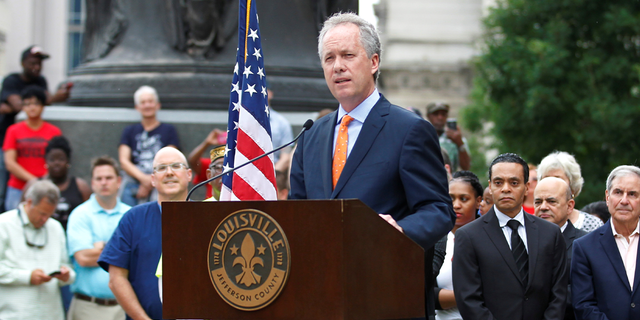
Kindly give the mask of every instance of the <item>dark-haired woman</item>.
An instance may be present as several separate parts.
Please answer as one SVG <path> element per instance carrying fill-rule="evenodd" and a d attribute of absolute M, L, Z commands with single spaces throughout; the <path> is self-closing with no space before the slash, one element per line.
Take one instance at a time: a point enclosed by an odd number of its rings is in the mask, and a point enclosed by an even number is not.
<path fill-rule="evenodd" d="M 59 221 L 66 232 L 68 217 L 72 210 L 80 204 L 88 200 L 91 194 L 91 189 L 85 180 L 76 177 L 70 176 L 68 171 L 70 167 L 71 149 L 69 142 L 64 136 L 57 136 L 50 140 L 45 150 L 45 166 L 49 172 L 41 179 L 47 179 L 53 182 L 59 188 L 61 195 L 56 211 L 52 217 Z M 25 190 L 33 183 L 31 182 L 26 185 Z"/>
<path fill-rule="evenodd" d="M 455 173 L 449 183 L 449 191 L 453 204 L 453 208 L 456 214 L 456 221 L 454 227 L 447 237 L 447 243 L 446 254 L 444 262 L 436 279 L 437 285 L 435 289 L 435 295 L 439 303 L 439 307 L 436 311 L 436 319 L 444 320 L 447 319 L 462 319 L 457 307 L 454 296 L 452 280 L 452 261 L 453 255 L 455 234 L 456 230 L 470 222 L 476 218 L 476 214 L 482 200 L 483 193 L 483 189 L 477 176 L 469 171 L 461 171 Z"/>

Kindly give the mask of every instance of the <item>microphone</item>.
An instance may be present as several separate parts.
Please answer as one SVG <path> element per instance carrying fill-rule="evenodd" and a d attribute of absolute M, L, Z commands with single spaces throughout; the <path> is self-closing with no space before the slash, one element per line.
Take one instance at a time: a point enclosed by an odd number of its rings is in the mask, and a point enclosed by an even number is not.
<path fill-rule="evenodd" d="M 226 174 L 234 172 L 237 169 L 239 169 L 262 158 L 280 150 L 294 143 L 301 137 L 303 133 L 311 128 L 314 123 L 312 119 L 308 119 L 303 125 L 303 127 L 299 134 L 291 141 L 279 147 L 261 155 L 242 164 L 236 167 L 228 169 L 222 173 L 204 181 L 199 183 L 192 188 L 189 192 L 185 201 L 189 201 L 192 194 L 196 189 L 204 185 L 225 175 Z"/>

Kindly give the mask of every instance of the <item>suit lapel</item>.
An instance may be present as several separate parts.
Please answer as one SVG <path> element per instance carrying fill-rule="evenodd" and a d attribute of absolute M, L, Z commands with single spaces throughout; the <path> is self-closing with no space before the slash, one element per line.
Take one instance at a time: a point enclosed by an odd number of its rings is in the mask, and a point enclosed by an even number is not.
<path fill-rule="evenodd" d="M 524 215 L 526 234 L 527 232 L 527 242 L 529 261 L 529 282 L 527 285 L 527 289 L 529 289 L 530 285 L 534 278 L 535 266 L 536 266 L 539 249 L 539 232 L 538 227 L 534 218 L 525 212 Z"/>
<path fill-rule="evenodd" d="M 576 234 L 576 229 L 568 219 L 567 224 L 567 225 L 563 233 L 562 232 L 565 242 L 565 247 L 568 253 L 570 250 L 572 246 L 573 241 L 575 240 Z"/>
<path fill-rule="evenodd" d="M 366 155 L 380 132 L 386 123 L 386 117 L 389 113 L 390 103 L 381 95 L 379 100 L 374 106 L 365 120 L 352 151 L 350 153 L 336 186 L 330 198 L 334 200 L 337 196 L 355 171 Z M 331 148 L 333 148 L 333 139 L 331 139 Z"/>
<path fill-rule="evenodd" d="M 333 151 L 333 140 L 335 131 L 335 127 L 337 120 L 338 112 L 334 111 L 332 114 L 328 115 L 331 119 L 327 125 L 329 127 L 318 132 L 323 132 L 327 130 L 329 134 L 324 135 L 326 140 L 322 142 L 320 146 L 323 150 L 320 155 L 322 160 L 320 161 L 321 165 L 320 171 L 322 175 L 323 187 L 324 194 L 326 199 L 330 199 L 333 191 L 332 171 Z M 312 167 L 311 170 L 315 170 Z"/>
<path fill-rule="evenodd" d="M 628 290 L 631 291 L 631 290 L 622 259 L 616 243 L 612 233 L 611 224 L 610 226 L 611 220 L 604 224 L 604 227 L 598 230 L 593 232 L 600 232 L 600 242 L 604 249 L 605 253 L 610 261 L 615 271 Z"/>
<path fill-rule="evenodd" d="M 493 208 L 486 214 L 484 229 L 488 236 L 491 241 L 497 249 L 505 261 L 508 266 L 522 285 L 522 280 L 520 279 L 520 275 L 515 260 L 502 230 L 500 227 L 497 217 Z"/>
<path fill-rule="evenodd" d="M 639 288 L 640 282 L 640 243 L 639 243 L 637 252 L 636 263 L 636 268 L 635 272 L 633 290 L 633 291 L 634 296 Z"/>

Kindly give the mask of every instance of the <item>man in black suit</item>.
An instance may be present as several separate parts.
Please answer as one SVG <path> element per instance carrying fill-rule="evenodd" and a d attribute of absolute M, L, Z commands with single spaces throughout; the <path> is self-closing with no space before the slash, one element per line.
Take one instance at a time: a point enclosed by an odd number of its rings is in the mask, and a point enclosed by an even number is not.
<path fill-rule="evenodd" d="M 534 193 L 534 203 L 535 215 L 559 226 L 563 234 L 566 246 L 567 260 L 567 274 L 570 270 L 572 251 L 572 245 L 575 240 L 587 234 L 587 232 L 575 228 L 569 219 L 569 214 L 574 208 L 575 202 L 572 198 L 571 190 L 568 184 L 564 180 L 554 177 L 547 177 L 539 181 Z M 573 320 L 575 317 L 571 303 L 571 286 L 569 281 L 567 305 L 564 320 Z"/>
<path fill-rule="evenodd" d="M 565 244 L 561 231 L 556 225 L 522 211 L 522 204 L 528 189 L 528 166 L 522 158 L 512 153 L 500 155 L 492 161 L 489 171 L 489 180 L 494 206 L 487 214 L 459 229 L 456 233 L 453 262 L 453 280 L 454 292 L 460 313 L 464 319 L 503 319 L 507 320 L 526 319 L 562 319 L 565 313 L 568 279 Z"/>

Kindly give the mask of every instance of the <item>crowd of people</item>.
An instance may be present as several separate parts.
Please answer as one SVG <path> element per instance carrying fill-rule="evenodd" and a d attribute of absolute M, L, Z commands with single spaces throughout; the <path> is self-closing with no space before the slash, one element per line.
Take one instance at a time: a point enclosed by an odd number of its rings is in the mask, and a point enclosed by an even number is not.
<path fill-rule="evenodd" d="M 640 204 L 640 167 L 621 165 L 610 172 L 603 199 L 580 210 L 574 206 L 584 183 L 578 163 L 570 153 L 557 151 L 547 155 L 536 167 L 512 152 L 499 155 L 489 164 L 489 180 L 486 189 L 470 169 L 471 155 L 458 124 L 448 120 L 450 105 L 440 102 L 428 103 L 426 119 L 389 102 L 376 88 L 381 50 L 376 28 L 354 14 L 336 14 L 325 22 L 318 39 L 318 51 L 328 88 L 340 104 L 337 110 L 324 114 L 300 140 L 294 150 L 285 147 L 274 159 L 279 200 L 359 198 L 399 231 L 425 248 L 425 267 L 425 318 L 430 319 L 640 319 L 638 255 Z M 90 182 L 68 174 L 72 148 L 60 129 L 41 119 L 45 105 L 67 99 L 72 87 L 64 84 L 52 95 L 39 71 L 48 55 L 35 45 L 22 52 L 23 72 L 5 77 L 0 97 L 2 155 L 0 159 L 0 275 L 0 319 L 66 319 L 162 319 L 162 249 L 161 202 L 186 200 L 189 186 L 222 174 L 227 132 L 214 128 L 187 157 L 181 151 L 176 127 L 156 119 L 161 101 L 154 87 L 142 86 L 132 96 L 141 120 L 123 130 L 116 160 L 104 155 L 92 160 Z M 273 109 L 270 117 L 274 148 L 292 139 L 291 125 Z M 218 201 L 222 182 L 218 179 L 207 185 L 206 201 Z M 15 123 L 15 115 L 24 110 L 26 120 Z"/>

